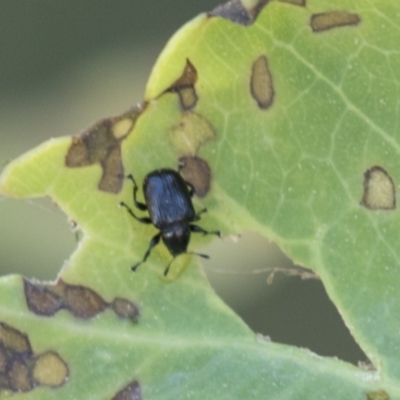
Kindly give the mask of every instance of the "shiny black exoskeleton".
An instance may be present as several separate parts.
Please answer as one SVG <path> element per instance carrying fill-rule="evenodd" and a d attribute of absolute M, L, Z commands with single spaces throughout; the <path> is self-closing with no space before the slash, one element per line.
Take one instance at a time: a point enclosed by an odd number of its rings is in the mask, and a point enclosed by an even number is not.
<path fill-rule="evenodd" d="M 132 217 L 142 223 L 148 224 L 152 224 L 161 231 L 151 239 L 149 247 L 141 261 L 132 267 L 133 272 L 143 262 L 145 262 L 151 251 L 159 242 L 161 238 L 169 251 L 174 258 L 183 253 L 187 253 L 187 249 L 190 239 L 191 232 L 207 234 L 215 234 L 220 236 L 220 231 L 215 231 L 209 232 L 198 226 L 191 223 L 200 219 L 200 215 L 207 210 L 205 209 L 196 214 L 194 210 L 191 197 L 193 196 L 194 189 L 190 184 L 183 179 L 179 173 L 171 169 L 160 169 L 152 172 L 147 175 L 143 182 L 143 191 L 145 199 L 145 204 L 137 201 L 137 195 L 138 187 L 132 175 L 127 176 L 133 183 L 133 198 L 136 209 L 149 212 L 149 217 L 139 217 L 135 215 L 131 208 L 123 202 L 119 204 L 126 208 Z M 167 275 L 172 260 L 164 270 L 164 275 Z M 204 258 L 208 258 L 208 255 L 196 254 Z"/>

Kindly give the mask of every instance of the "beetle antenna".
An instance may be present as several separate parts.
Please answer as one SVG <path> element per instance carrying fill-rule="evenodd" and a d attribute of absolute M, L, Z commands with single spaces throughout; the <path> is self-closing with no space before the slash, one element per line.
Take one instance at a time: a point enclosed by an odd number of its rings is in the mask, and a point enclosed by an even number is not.
<path fill-rule="evenodd" d="M 192 252 L 188 252 L 185 254 L 190 254 L 199 256 L 200 257 L 205 259 L 209 259 L 210 257 L 209 255 L 205 254 L 198 253 Z"/>

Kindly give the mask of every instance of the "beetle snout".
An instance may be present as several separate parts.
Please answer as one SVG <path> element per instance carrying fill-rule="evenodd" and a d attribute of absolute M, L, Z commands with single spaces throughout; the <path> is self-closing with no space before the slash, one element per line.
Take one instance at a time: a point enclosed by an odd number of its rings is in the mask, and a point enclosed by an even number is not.
<path fill-rule="evenodd" d="M 162 230 L 162 239 L 164 243 L 174 257 L 178 255 L 186 252 L 189 243 L 190 237 L 190 232 L 189 228 L 187 224 L 183 224 L 177 223 L 179 224 L 173 224 Z"/>

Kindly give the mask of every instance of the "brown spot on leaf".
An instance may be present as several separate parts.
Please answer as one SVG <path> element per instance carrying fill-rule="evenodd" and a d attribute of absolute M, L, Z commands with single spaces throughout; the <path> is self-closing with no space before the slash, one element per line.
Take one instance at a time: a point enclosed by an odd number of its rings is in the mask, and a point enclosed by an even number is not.
<path fill-rule="evenodd" d="M 390 400 L 390 398 L 387 392 L 383 390 L 377 390 L 379 391 L 375 391 L 367 393 L 367 400 Z"/>
<path fill-rule="evenodd" d="M 6 374 L 0 373 L 0 391 L 3 390 L 8 390 L 12 389 L 10 387 L 8 376 Z"/>
<path fill-rule="evenodd" d="M 138 381 L 133 381 L 116 394 L 112 399 L 113 400 L 140 400 L 142 399 L 140 387 Z"/>
<path fill-rule="evenodd" d="M 0 345 L 0 373 L 2 373 L 6 372 L 7 366 L 7 353 L 5 347 L 2 345 Z"/>
<path fill-rule="evenodd" d="M 64 304 L 62 298 L 49 290 L 47 285 L 42 285 L 38 283 L 34 283 L 24 279 L 24 287 L 25 295 L 27 303 L 29 310 L 39 315 L 50 316 L 54 315 L 58 311 L 62 308 Z"/>
<path fill-rule="evenodd" d="M 56 353 L 51 351 L 36 355 L 33 352 L 27 335 L 16 329 L 0 321 L 1 330 L 0 357 L 0 390 L 9 390 L 17 392 L 26 392 L 32 390 L 39 385 L 48 386 L 59 386 L 65 382 L 68 376 L 68 370 L 67 365 L 63 359 Z"/>
<path fill-rule="evenodd" d="M 101 164 L 103 171 L 102 177 L 98 186 L 99 189 L 103 191 L 117 193 L 121 190 L 121 183 L 124 176 L 124 171 L 123 166 L 121 160 L 121 150 L 119 145 L 111 149 L 107 157 L 101 161 Z"/>
<path fill-rule="evenodd" d="M 9 384 L 10 389 L 17 392 L 26 392 L 32 390 L 34 386 L 30 379 L 30 372 L 25 360 L 15 358 L 12 359 L 10 367 L 8 372 Z"/>
<path fill-rule="evenodd" d="M 30 390 L 33 386 L 29 380 L 29 374 L 27 362 L 32 356 L 32 349 L 27 335 L 16 329 L 0 321 L 0 352 L 1 356 L 0 381 L 0 390 L 7 389 L 24 392 Z"/>
<path fill-rule="evenodd" d="M 72 168 L 82 167 L 98 163 L 105 159 L 110 150 L 119 145 L 119 141 L 112 135 L 112 119 L 105 119 L 87 130 L 81 136 L 72 138 L 72 144 L 66 156 L 66 166 Z"/>
<path fill-rule="evenodd" d="M 111 307 L 116 314 L 120 317 L 130 319 L 136 322 L 139 316 L 139 310 L 137 306 L 133 303 L 123 298 L 116 297 L 111 304 Z"/>
<path fill-rule="evenodd" d="M 178 95 L 180 100 L 181 108 L 186 111 L 191 109 L 195 107 L 197 103 L 198 99 L 195 89 L 195 84 L 197 81 L 197 71 L 193 64 L 187 58 L 185 67 L 183 72 L 180 78 L 168 88 L 166 92 L 176 92 Z"/>
<path fill-rule="evenodd" d="M 208 15 L 214 16 L 221 17 L 229 20 L 240 25 L 247 26 L 253 24 L 257 17 L 259 13 L 263 8 L 270 0 L 259 0 L 257 4 L 253 7 L 248 9 L 245 8 L 240 0 L 231 0 L 226 3 L 218 6 L 211 11 Z"/>
<path fill-rule="evenodd" d="M 194 156 L 184 156 L 179 159 L 178 167 L 181 174 L 185 181 L 189 182 L 193 186 L 195 194 L 200 197 L 205 197 L 210 189 L 211 175 L 211 171 L 209 166 L 207 162 L 201 158 Z"/>
<path fill-rule="evenodd" d="M 379 166 L 374 166 L 366 171 L 364 174 L 364 192 L 360 204 L 369 209 L 376 210 L 388 210 L 396 208 L 396 195 L 394 182 L 386 170 Z"/>
<path fill-rule="evenodd" d="M 216 136 L 215 130 L 209 121 L 201 115 L 193 112 L 184 112 L 181 121 L 176 125 L 172 127 L 168 133 L 170 139 L 173 145 L 180 154 L 196 154 L 200 146 L 209 141 L 215 140 Z"/>
<path fill-rule="evenodd" d="M 250 84 L 250 89 L 252 97 L 255 99 L 258 105 L 261 109 L 265 109 L 269 108 L 272 104 L 274 97 L 274 90 L 272 80 L 272 76 L 270 72 L 267 58 L 263 55 L 260 55 L 254 62 L 252 66 L 252 70 Z"/>
<path fill-rule="evenodd" d="M 72 285 L 65 285 L 65 289 L 63 298 L 65 306 L 75 317 L 87 319 L 93 317 L 97 314 L 103 311 L 107 307 L 107 303 L 94 291 L 84 286 Z"/>
<path fill-rule="evenodd" d="M 132 319 L 136 322 L 139 316 L 139 310 L 137 306 L 128 300 L 120 298 L 116 298 L 109 304 L 96 292 L 86 286 L 68 284 L 60 279 L 54 284 L 43 284 L 29 281 L 25 279 L 24 282 L 25 296 L 29 310 L 38 315 L 50 317 L 60 310 L 65 309 L 78 318 L 88 319 L 93 317 L 104 310 L 109 307 L 120 317 Z"/>
<path fill-rule="evenodd" d="M 305 7 L 306 5 L 306 0 L 277 0 L 280 2 L 287 3 L 299 6 L 301 6 Z"/>
<path fill-rule="evenodd" d="M 133 129 L 136 121 L 146 106 L 146 104 L 141 104 L 118 117 L 114 117 L 102 120 L 77 137 L 72 137 L 72 142 L 65 159 L 66 166 L 72 168 L 79 168 L 99 163 L 103 170 L 103 174 L 98 186 L 100 190 L 113 193 L 118 193 L 122 188 L 124 176 L 124 171 L 121 157 L 120 142 L 128 136 Z"/>
<path fill-rule="evenodd" d="M 61 357 L 55 352 L 49 351 L 38 356 L 35 361 L 33 368 L 33 374 L 32 372 L 33 379 L 36 385 L 42 385 L 52 387 L 56 387 L 60 386 L 65 383 L 69 375 L 69 373 L 67 365 Z"/>
<path fill-rule="evenodd" d="M 314 33 L 315 32 L 319 32 L 335 28 L 346 26 L 351 26 L 359 24 L 361 22 L 361 18 L 358 14 L 352 13 L 345 11 L 333 11 L 324 13 L 314 14 L 311 16 L 310 25 Z"/>
<path fill-rule="evenodd" d="M 183 110 L 189 110 L 195 107 L 196 104 L 198 99 L 197 95 L 195 91 L 194 87 L 183 87 L 185 88 L 181 88 L 178 92 L 180 99 L 180 103 Z"/>
<path fill-rule="evenodd" d="M 28 337 L 27 335 L 21 332 L 2 322 L 0 322 L 0 342 L 6 350 L 25 355 L 30 355 L 32 352 Z"/>

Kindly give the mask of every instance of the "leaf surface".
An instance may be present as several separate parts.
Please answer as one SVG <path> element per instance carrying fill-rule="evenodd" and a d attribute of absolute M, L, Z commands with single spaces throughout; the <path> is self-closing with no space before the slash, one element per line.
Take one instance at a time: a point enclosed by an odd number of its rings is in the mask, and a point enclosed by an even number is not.
<path fill-rule="evenodd" d="M 76 399 L 123 398 L 124 393 L 144 399 L 206 398 L 357 399 L 400 399 L 399 253 L 397 240 L 400 222 L 396 205 L 396 191 L 400 180 L 398 131 L 399 53 L 400 6 L 393 0 L 360 2 L 340 0 L 334 2 L 316 1 L 300 2 L 236 2 L 193 19 L 168 42 L 150 76 L 143 103 L 120 116 L 101 121 L 73 142 L 69 137 L 50 140 L 8 165 L 1 178 L 1 192 L 14 197 L 50 196 L 84 232 L 83 240 L 61 272 L 57 285 L 30 284 L 16 276 L 2 278 L 0 318 L 3 324 L 3 337 L 14 337 L 14 341 L 4 339 L 1 353 L 13 367 L 0 370 L 0 387 L 28 391 L 20 394 L 4 391 L 4 398 Z M 149 171 L 159 168 L 175 168 L 182 156 L 186 162 L 182 174 L 195 173 L 194 187 L 206 197 L 195 200 L 196 209 L 207 206 L 208 212 L 199 223 L 206 230 L 220 229 L 226 235 L 252 229 L 275 241 L 298 264 L 316 271 L 349 329 L 376 369 L 364 370 L 338 360 L 319 357 L 306 350 L 272 343 L 253 333 L 212 291 L 196 261 L 185 255 L 175 260 L 168 280 L 161 275 L 171 255 L 160 245 L 134 275 L 128 268 L 141 258 L 156 228 L 139 224 L 117 205 L 122 200 L 132 205 L 132 187 L 120 177 L 131 172 L 140 183 Z M 51 351 L 59 355 L 55 363 L 38 367 L 41 355 Z M 53 378 L 56 370 L 63 379 L 59 386 L 43 378 L 47 373 Z M 189 249 L 195 249 L 206 240 L 194 234 Z M 31 349 L 21 348 L 26 333 Z"/>

